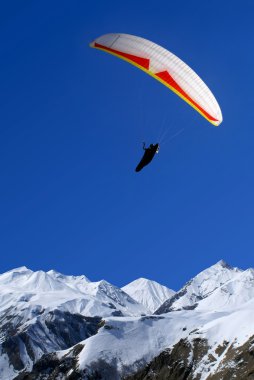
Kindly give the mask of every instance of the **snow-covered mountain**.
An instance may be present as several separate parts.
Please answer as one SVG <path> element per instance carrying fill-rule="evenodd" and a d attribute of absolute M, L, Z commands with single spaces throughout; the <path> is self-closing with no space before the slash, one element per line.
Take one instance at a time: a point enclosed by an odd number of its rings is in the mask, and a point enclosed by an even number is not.
<path fill-rule="evenodd" d="M 230 266 L 222 261 L 205 270 L 192 279 L 178 292 L 172 295 L 157 311 L 155 315 L 146 314 L 147 309 L 122 290 L 105 281 L 91 282 L 84 276 L 65 276 L 54 271 L 44 272 L 33 272 L 24 267 L 0 275 L 0 380 L 48 380 L 52 379 L 99 380 L 167 380 L 229 380 L 233 379 L 250 380 L 254 378 L 254 269 L 249 269 L 244 271 Z M 137 280 L 127 286 L 144 304 L 150 296 L 162 297 L 158 290 L 162 289 L 160 285 L 146 286 L 152 282 Z M 142 289 L 147 289 L 144 293 L 137 293 Z"/>
<path fill-rule="evenodd" d="M 97 333 L 102 317 L 115 316 L 121 317 L 126 316 L 138 316 L 147 314 L 148 310 L 142 305 L 133 299 L 121 289 L 105 281 L 91 282 L 84 276 L 67 276 L 52 270 L 47 272 L 39 271 L 34 272 L 22 266 L 0 275 L 0 379 L 12 379 L 22 368 L 31 369 L 34 362 L 39 360 L 43 354 L 69 348 L 92 335 Z M 12 355 L 14 350 L 17 355 Z"/>
<path fill-rule="evenodd" d="M 203 303 L 209 310 L 218 310 L 222 298 L 225 299 L 225 294 L 226 284 L 232 284 L 236 281 L 243 271 L 237 268 L 233 268 L 221 260 L 219 262 L 198 274 L 198 275 L 186 283 L 184 287 L 177 292 L 162 304 L 155 313 L 160 314 L 166 313 L 170 311 L 193 309 L 197 308 Z M 216 297 L 211 298 L 214 292 L 217 294 L 221 292 L 221 297 L 215 301 Z M 237 288 L 233 293 L 237 294 Z M 207 302 L 204 302 L 205 298 Z"/>
<path fill-rule="evenodd" d="M 20 315 L 24 314 L 24 318 L 32 317 L 34 310 L 43 309 L 47 311 L 56 309 L 73 313 L 77 313 L 87 316 L 102 316 L 104 317 L 113 315 L 130 316 L 137 316 L 147 313 L 147 309 L 133 299 L 121 289 L 103 280 L 98 282 L 91 282 L 84 276 L 66 276 L 52 270 L 47 272 L 40 271 L 34 272 L 25 267 L 21 267 L 10 271 L 0 275 L 0 312 L 4 312 L 6 309 L 15 307 Z"/>
<path fill-rule="evenodd" d="M 168 299 L 172 297 L 176 292 L 154 281 L 149 280 L 144 278 L 140 278 L 122 287 L 123 291 L 128 294 L 134 299 L 138 302 L 142 304 L 152 313 L 157 309 Z"/>
<path fill-rule="evenodd" d="M 254 369 L 253 348 L 254 331 L 253 320 L 254 301 L 251 305 L 233 312 L 211 312 L 203 313 L 195 310 L 175 312 L 161 316 L 149 316 L 141 318 L 124 318 L 120 320 L 115 318 L 108 318 L 105 324 L 96 335 L 80 343 L 80 353 L 75 356 L 76 366 L 82 374 L 84 370 L 91 377 L 82 377 L 86 379 L 97 379 L 96 374 L 103 373 L 103 379 L 159 379 L 193 379 L 197 380 L 214 379 L 248 379 L 254 377 L 232 376 L 234 368 L 242 370 L 248 366 Z M 57 353 L 60 364 L 66 355 L 73 355 L 73 348 L 66 351 Z M 147 363 L 157 363 L 158 374 L 147 369 Z M 167 359 L 162 369 L 158 364 L 159 355 L 165 355 Z M 231 372 L 229 377 L 225 377 L 221 374 L 230 368 Z M 244 344 L 248 348 L 247 353 L 243 353 Z M 250 359 L 244 364 L 244 354 Z M 143 376 L 135 374 L 143 372 Z"/>

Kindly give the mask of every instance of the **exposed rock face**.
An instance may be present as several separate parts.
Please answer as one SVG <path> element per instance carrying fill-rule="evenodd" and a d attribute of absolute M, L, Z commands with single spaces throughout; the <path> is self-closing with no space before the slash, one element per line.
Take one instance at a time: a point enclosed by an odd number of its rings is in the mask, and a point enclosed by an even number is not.
<path fill-rule="evenodd" d="M 89 370 L 79 370 L 77 357 L 84 345 L 78 344 L 71 350 L 60 358 L 56 353 L 46 354 L 41 357 L 34 365 L 32 371 L 24 371 L 14 378 L 14 380 L 53 380 L 58 379 L 65 380 L 63 379 L 74 380 L 120 380 L 120 377 L 116 368 L 116 367 L 109 364 L 102 360 L 100 360 L 95 363 L 91 363 Z"/>
<path fill-rule="evenodd" d="M 31 372 L 27 372 L 25 371 L 19 374 L 14 380 L 51 380 L 59 378 L 59 379 L 80 380 L 82 379 L 82 375 L 76 370 L 77 364 L 76 358 L 79 353 L 82 349 L 84 345 L 78 344 L 69 352 L 60 359 L 58 357 L 55 353 L 47 354 L 44 355 L 35 363 Z"/>
<path fill-rule="evenodd" d="M 55 310 L 46 314 L 38 315 L 35 320 L 21 327 L 18 323 L 14 326 L 13 322 L 14 316 L 10 315 L 9 322 L 2 325 L 1 330 L 3 340 L 3 333 L 5 338 L 1 346 L 2 354 L 6 354 L 9 360 L 10 365 L 17 371 L 21 371 L 26 368 L 31 369 L 34 362 L 38 361 L 43 354 L 48 352 L 52 352 L 69 348 L 89 337 L 97 333 L 99 327 L 102 319 L 98 317 L 88 317 Z"/>
<path fill-rule="evenodd" d="M 236 348 L 232 345 L 230 345 L 226 341 L 223 346 L 218 346 L 216 350 L 217 358 L 210 354 L 208 354 L 205 361 L 206 367 L 203 372 L 201 364 L 209 349 L 205 340 L 199 339 L 193 340 L 192 344 L 187 340 L 182 340 L 174 346 L 172 350 L 165 350 L 157 357 L 152 360 L 146 367 L 135 374 L 124 379 L 125 380 L 200 380 L 201 378 L 207 380 L 230 380 L 234 379 L 241 380 L 254 380 L 254 336 L 243 345 Z"/>
<path fill-rule="evenodd" d="M 207 341 L 197 338 L 190 343 L 187 339 L 181 339 L 171 350 L 169 349 L 164 351 L 157 357 L 152 360 L 144 369 L 133 375 L 126 378 L 125 380 L 180 380 L 193 379 L 193 373 L 201 360 L 208 350 Z M 194 378 L 198 380 L 201 377 L 199 376 Z"/>
<path fill-rule="evenodd" d="M 221 380 L 219 379 L 228 380 L 236 379 L 247 380 L 254 380 L 254 336 L 241 346 L 236 348 L 232 345 L 229 346 L 215 373 L 208 376 L 206 380 Z"/>
<path fill-rule="evenodd" d="M 222 345 L 217 347 L 215 351 L 216 355 L 212 355 L 209 351 L 210 347 L 205 339 L 196 338 L 191 341 L 187 339 L 182 339 L 171 349 L 164 350 L 161 354 L 156 357 L 147 365 L 133 375 L 125 377 L 120 375 L 115 366 L 102 360 L 92 363 L 89 369 L 81 371 L 78 367 L 78 362 L 77 358 L 83 347 L 80 343 L 60 358 L 55 353 L 43 355 L 41 359 L 36 362 L 31 372 L 24 372 L 16 377 L 15 380 L 52 380 L 57 379 L 80 380 L 199 380 L 203 379 L 208 380 L 230 380 L 234 379 L 245 380 L 250 380 L 254 379 L 254 336 L 243 345 L 236 348 L 227 342 Z"/>

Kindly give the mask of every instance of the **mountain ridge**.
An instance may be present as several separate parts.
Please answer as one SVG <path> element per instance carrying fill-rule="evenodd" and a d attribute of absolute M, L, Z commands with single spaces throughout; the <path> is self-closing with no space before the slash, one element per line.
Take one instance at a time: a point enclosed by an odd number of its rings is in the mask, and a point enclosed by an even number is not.
<path fill-rule="evenodd" d="M 232 267 L 223 260 L 217 261 L 217 263 L 202 271 L 190 280 L 177 292 L 170 298 L 163 303 L 155 312 L 155 314 L 162 314 L 167 312 L 179 310 L 184 309 L 195 309 L 199 304 L 202 300 L 210 296 L 215 290 L 223 285 L 229 281 L 237 277 L 243 271 L 238 268 Z"/>
<path fill-rule="evenodd" d="M 212 380 L 238 378 L 249 380 L 254 372 L 254 329 L 253 325 L 254 301 L 254 270 L 250 268 L 246 270 L 232 267 L 222 260 L 196 275 L 161 305 L 153 315 L 150 310 L 119 288 L 104 280 L 93 282 L 82 276 L 66 276 L 52 270 L 47 272 L 39 271 L 34 272 L 24 267 L 17 268 L 0 275 L 0 380 L 33 380 L 70 379 L 137 380 L 164 379 L 164 375 L 173 380 L 185 379 L 192 380 Z M 133 292 L 145 289 L 143 303 L 148 296 L 147 290 L 151 289 L 151 297 L 160 297 L 163 286 L 153 281 L 141 278 L 129 284 Z M 166 288 L 165 298 L 171 289 Z M 149 286 L 155 283 L 155 288 Z"/>

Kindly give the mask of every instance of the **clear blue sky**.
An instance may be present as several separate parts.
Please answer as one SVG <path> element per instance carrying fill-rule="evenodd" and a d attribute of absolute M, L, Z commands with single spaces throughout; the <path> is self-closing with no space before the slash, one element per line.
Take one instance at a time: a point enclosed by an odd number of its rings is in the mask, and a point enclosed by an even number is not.
<path fill-rule="evenodd" d="M 52 268 L 67 274 L 84 274 L 92 280 L 106 279 L 112 283 L 121 286 L 139 277 L 150 278 L 176 289 L 201 270 L 223 258 L 232 265 L 244 268 L 253 266 L 254 240 L 254 146 L 253 109 L 254 53 L 253 1 L 144 1 L 92 1 L 88 0 L 18 1 L 1 2 L 0 17 L 0 84 L 0 134 L 0 248 L 1 256 L 0 273 L 23 264 L 34 270 L 48 270 Z M 121 32 L 143 36 L 169 49 L 191 66 L 212 89 L 221 107 L 224 120 L 219 128 L 214 127 L 180 99 L 156 81 L 127 63 L 105 53 L 89 48 L 89 41 L 108 32 Z M 155 142 L 161 129 L 168 127 L 168 140 L 151 165 L 138 174 L 133 171 L 142 154 L 141 141 Z"/>

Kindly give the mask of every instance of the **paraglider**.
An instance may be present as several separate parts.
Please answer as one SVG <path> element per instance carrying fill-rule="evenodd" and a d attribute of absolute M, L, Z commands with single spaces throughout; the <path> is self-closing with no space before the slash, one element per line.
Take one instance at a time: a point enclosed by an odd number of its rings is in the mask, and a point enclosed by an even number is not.
<path fill-rule="evenodd" d="M 107 52 L 130 63 L 156 79 L 175 93 L 199 113 L 207 120 L 217 127 L 223 121 L 221 110 L 219 104 L 210 90 L 200 77 L 186 64 L 174 54 L 160 46 L 146 39 L 137 36 L 126 34 L 120 34 L 112 33 L 101 36 L 90 43 L 91 47 Z M 156 151 L 151 148 L 151 151 L 146 151 L 139 165 L 137 166 L 136 171 L 139 171 L 153 159 Z"/>
<path fill-rule="evenodd" d="M 145 143 L 143 143 L 143 148 L 145 152 L 141 160 L 135 170 L 137 172 L 141 171 L 144 167 L 150 163 L 154 157 L 156 153 L 159 153 L 159 144 L 149 144 L 151 145 L 147 148 L 145 147 Z"/>

